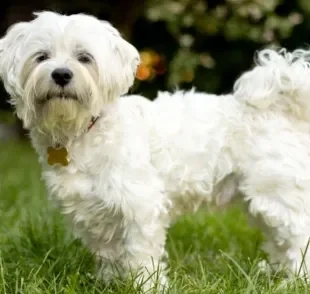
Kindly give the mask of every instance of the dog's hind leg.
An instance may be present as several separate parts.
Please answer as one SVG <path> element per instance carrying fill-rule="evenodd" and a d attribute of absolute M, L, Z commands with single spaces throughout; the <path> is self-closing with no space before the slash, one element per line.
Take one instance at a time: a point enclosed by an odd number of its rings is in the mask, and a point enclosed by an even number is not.
<path fill-rule="evenodd" d="M 254 199 L 249 204 L 249 209 L 250 213 L 260 220 L 261 227 L 266 238 L 263 249 L 268 255 L 269 259 L 269 265 L 275 270 L 283 270 L 289 275 L 309 276 L 310 272 L 310 252 L 309 243 L 310 233 L 309 229 L 310 223 L 309 215 L 302 215 L 289 208 L 281 206 L 282 204 L 268 200 L 263 204 L 264 200 L 260 199 Z"/>
<path fill-rule="evenodd" d="M 243 180 L 240 184 L 240 190 L 243 193 L 248 204 L 248 213 L 257 220 L 257 224 L 261 227 L 267 240 L 264 245 L 263 248 L 269 256 L 269 263 L 271 267 L 277 270 L 284 270 L 289 275 L 310 276 L 310 249 L 309 245 L 310 231 L 310 179 L 304 178 L 310 175 L 310 170 L 299 173 L 297 169 L 293 170 L 288 168 L 283 164 L 273 162 L 273 166 L 269 164 L 263 165 L 268 161 L 262 160 L 259 164 L 253 165 L 251 171 Z M 269 168 L 264 171 L 264 166 Z"/>

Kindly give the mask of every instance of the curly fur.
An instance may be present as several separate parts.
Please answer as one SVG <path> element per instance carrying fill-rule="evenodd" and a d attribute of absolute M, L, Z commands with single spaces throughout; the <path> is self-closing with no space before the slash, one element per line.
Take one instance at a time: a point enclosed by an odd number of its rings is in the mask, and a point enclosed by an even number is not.
<path fill-rule="evenodd" d="M 255 67 L 241 76 L 235 83 L 233 95 L 217 96 L 193 92 L 161 93 L 154 105 L 154 113 L 150 123 L 152 133 L 151 140 L 152 160 L 164 181 L 167 195 L 173 203 L 172 214 L 184 213 L 184 208 L 196 208 L 201 201 L 215 201 L 220 204 L 228 201 L 236 195 L 241 195 L 247 206 L 248 214 L 262 230 L 266 238 L 263 248 L 268 253 L 270 265 L 276 270 L 283 269 L 290 275 L 298 274 L 309 277 L 310 253 L 306 251 L 310 235 L 310 154 L 309 150 L 310 140 L 310 82 L 310 51 L 298 50 L 290 53 L 284 50 L 277 51 L 266 49 L 258 53 Z"/>

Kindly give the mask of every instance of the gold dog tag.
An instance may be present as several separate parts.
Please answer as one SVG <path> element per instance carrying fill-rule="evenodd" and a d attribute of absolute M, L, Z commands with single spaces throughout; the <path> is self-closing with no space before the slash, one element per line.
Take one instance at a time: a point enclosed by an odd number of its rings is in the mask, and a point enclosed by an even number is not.
<path fill-rule="evenodd" d="M 49 165 L 60 164 L 63 166 L 67 166 L 69 163 L 68 157 L 68 152 L 66 148 L 62 147 L 57 149 L 52 147 L 48 147 L 47 149 L 48 157 L 48 163 Z"/>

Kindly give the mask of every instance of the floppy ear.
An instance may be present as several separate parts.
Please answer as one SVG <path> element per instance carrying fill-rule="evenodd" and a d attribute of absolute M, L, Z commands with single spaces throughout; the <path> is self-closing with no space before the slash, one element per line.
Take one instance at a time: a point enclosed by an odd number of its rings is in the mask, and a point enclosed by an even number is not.
<path fill-rule="evenodd" d="M 26 37 L 26 29 L 30 23 L 22 22 L 14 25 L 10 27 L 6 34 L 0 41 L 0 77 L 4 84 L 6 90 L 10 95 L 13 99 L 22 95 L 22 90 L 20 86 L 18 75 L 19 65 L 20 67 L 20 61 L 22 57 L 22 48 L 23 44 L 22 40 Z"/>
<path fill-rule="evenodd" d="M 133 84 L 135 77 L 137 69 L 140 63 L 140 56 L 136 48 L 124 39 L 118 31 L 118 30 L 114 28 L 111 24 L 105 21 L 101 21 L 107 31 L 108 30 L 112 35 L 112 44 L 113 50 L 116 55 L 119 62 L 119 65 L 114 64 L 114 68 L 117 72 L 116 73 L 119 78 L 116 78 L 115 81 L 117 83 L 117 87 L 120 91 L 120 95 L 127 93 L 129 89 Z"/>
<path fill-rule="evenodd" d="M 243 74 L 234 84 L 234 95 L 237 99 L 245 102 L 246 103 L 259 108 L 266 108 L 282 97 L 280 96 L 292 88 L 289 67 L 289 56 L 287 56 L 285 51 L 280 51 L 279 53 L 273 50 L 265 49 L 258 53 L 256 59 L 257 65 L 251 70 Z"/>
<path fill-rule="evenodd" d="M 136 48 L 121 37 L 119 37 L 117 44 L 116 50 L 120 60 L 123 71 L 122 72 L 124 82 L 125 80 L 124 86 L 121 90 L 121 94 L 124 94 L 128 92 L 129 88 L 133 85 L 137 70 L 138 67 L 140 63 L 140 57 L 138 52 Z"/>
<path fill-rule="evenodd" d="M 16 111 L 17 116 L 22 120 L 25 128 L 29 128 L 30 124 L 30 118 L 29 111 L 25 111 L 25 102 L 22 98 L 23 92 L 20 83 L 19 78 L 20 62 L 23 56 L 22 51 L 24 45 L 23 41 L 27 35 L 26 32 L 30 23 L 22 22 L 14 25 L 10 27 L 6 34 L 0 41 L 0 77 L 3 82 L 5 89 L 9 93 L 10 97 L 10 102 L 14 107 Z"/>

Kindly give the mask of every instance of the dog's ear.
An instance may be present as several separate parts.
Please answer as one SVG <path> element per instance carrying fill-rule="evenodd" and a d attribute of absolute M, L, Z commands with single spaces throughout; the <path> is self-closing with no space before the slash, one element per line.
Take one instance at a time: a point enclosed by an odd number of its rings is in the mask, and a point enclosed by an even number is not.
<path fill-rule="evenodd" d="M 132 85 L 136 76 L 137 69 L 140 63 L 140 57 L 138 52 L 136 48 L 121 37 L 119 37 L 118 40 L 116 50 L 122 65 L 123 73 L 122 71 L 123 78 L 125 82 L 125 87 L 121 90 L 122 94 L 124 94 L 128 92 L 128 90 Z"/>
<path fill-rule="evenodd" d="M 22 48 L 23 44 L 22 40 L 26 37 L 26 33 L 29 23 L 24 22 L 20 22 L 11 26 L 8 30 L 4 37 L 0 41 L 0 77 L 4 84 L 6 90 L 10 95 L 13 99 L 22 95 L 22 91 L 18 79 L 18 72 L 22 55 Z"/>
<path fill-rule="evenodd" d="M 14 107 L 16 111 L 17 116 L 23 121 L 24 127 L 28 128 L 30 124 L 30 119 L 29 112 L 24 111 L 24 102 L 22 98 L 22 90 L 19 79 L 20 62 L 23 56 L 22 51 L 24 44 L 23 40 L 27 37 L 27 29 L 30 24 L 25 22 L 21 22 L 11 26 L 8 30 L 6 34 L 0 41 L 0 77 L 3 82 L 4 86 L 6 90 L 10 96 L 10 102 Z"/>
<path fill-rule="evenodd" d="M 251 70 L 243 74 L 234 84 L 234 96 L 239 100 L 258 108 L 265 108 L 272 104 L 279 99 L 280 99 L 281 95 L 291 88 L 291 80 L 289 70 L 289 63 L 283 51 L 279 52 L 269 49 L 265 49 L 258 53 L 256 57 L 256 61 L 257 65 Z"/>
<path fill-rule="evenodd" d="M 101 21 L 102 25 L 109 31 L 112 37 L 111 43 L 113 52 L 117 55 L 118 64 L 112 65 L 117 72 L 116 75 L 121 78 L 116 78 L 115 81 L 117 83 L 117 87 L 120 91 L 120 95 L 127 93 L 129 89 L 132 85 L 134 81 L 136 74 L 137 69 L 140 63 L 140 56 L 136 48 L 124 39 L 121 35 L 118 30 L 114 28 L 111 24 L 105 21 Z"/>

